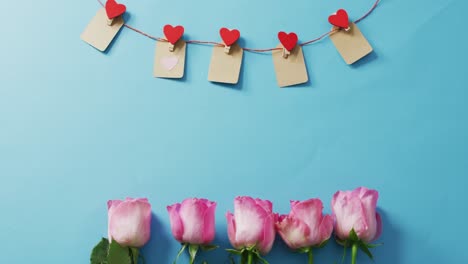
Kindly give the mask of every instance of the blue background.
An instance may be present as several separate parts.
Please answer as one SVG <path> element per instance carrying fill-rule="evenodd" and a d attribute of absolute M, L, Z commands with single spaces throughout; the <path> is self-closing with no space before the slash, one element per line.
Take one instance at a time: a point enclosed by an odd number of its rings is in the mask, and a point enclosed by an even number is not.
<path fill-rule="evenodd" d="M 271 56 L 246 53 L 240 83 L 234 87 L 207 82 L 211 47 L 193 45 L 188 46 L 186 77 L 182 80 L 165 80 L 152 78 L 154 42 L 127 29 L 122 30 L 109 52 L 102 54 L 80 40 L 79 35 L 100 7 L 96 1 L 2 1 L 2 19 L 0 49 L 0 246 L 2 263 L 88 263 L 90 251 L 99 238 L 107 234 L 106 200 L 129 197 L 149 197 L 154 209 L 152 239 L 143 251 L 149 264 L 171 263 L 179 247 L 170 232 L 166 206 L 192 196 L 205 197 L 218 202 L 216 243 L 225 248 L 230 247 L 226 233 L 225 212 L 232 209 L 233 198 L 238 195 L 248 195 L 272 200 L 276 212 L 288 213 L 290 199 L 322 198 L 328 213 L 333 192 L 363 185 L 380 190 L 379 208 L 384 220 L 383 246 L 374 250 L 376 264 L 461 263 L 467 260 L 466 240 L 468 155 L 468 94 L 466 18 L 464 12 L 468 5 L 466 0 L 384 0 L 376 11 L 358 26 L 376 49 L 374 53 L 354 66 L 346 66 L 329 39 L 304 48 L 311 83 L 295 88 L 277 88 Z M 223 26 L 240 28 L 246 46 L 260 48 L 276 46 L 278 30 L 295 31 L 304 42 L 330 29 L 326 16 L 344 6 L 354 19 L 366 12 L 373 0 L 223 1 L 216 0 L 188 1 L 128 0 L 128 23 L 158 36 L 165 23 L 185 25 L 188 39 L 219 40 L 218 29 Z M 272 253 L 266 257 L 272 263 L 305 263 L 305 256 L 292 254 L 278 238 Z M 340 260 L 342 250 L 334 242 L 317 253 L 317 263 L 333 263 Z M 225 263 L 228 255 L 222 250 L 203 255 L 213 264 Z M 373 263 L 360 253 L 359 263 Z"/>

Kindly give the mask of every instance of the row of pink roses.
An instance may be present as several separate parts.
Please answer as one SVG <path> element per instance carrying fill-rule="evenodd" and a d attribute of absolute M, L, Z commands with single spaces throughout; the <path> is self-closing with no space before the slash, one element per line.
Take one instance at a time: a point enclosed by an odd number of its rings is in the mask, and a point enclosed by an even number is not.
<path fill-rule="evenodd" d="M 271 249 L 277 232 L 291 249 L 303 253 L 307 253 L 309 257 L 309 263 L 313 263 L 312 249 L 322 247 L 330 238 L 333 232 L 337 241 L 344 246 L 352 248 L 353 257 L 351 263 L 355 263 L 355 257 L 358 247 L 369 254 L 370 243 L 380 236 L 382 229 L 381 217 L 376 211 L 378 191 L 361 187 L 351 191 L 339 191 L 334 195 L 331 203 L 333 215 L 323 215 L 323 202 L 319 199 L 311 199 L 304 201 L 291 201 L 291 212 L 286 215 L 278 215 L 273 212 L 272 203 L 267 200 L 255 199 L 246 196 L 234 198 L 234 213 L 226 213 L 229 240 L 234 248 L 230 252 L 240 256 L 241 263 L 254 263 L 257 259 L 266 262 L 262 257 L 268 253 Z M 175 239 L 184 245 L 181 252 L 188 247 L 190 255 L 190 263 L 194 263 L 198 249 L 213 248 L 211 244 L 215 236 L 215 215 L 216 203 L 205 199 L 191 198 L 167 207 L 170 219 L 172 233 Z M 150 237 L 151 221 L 151 207 L 147 199 L 127 199 L 123 201 L 115 200 L 108 202 L 109 240 L 130 248 L 139 248 L 146 244 Z"/>

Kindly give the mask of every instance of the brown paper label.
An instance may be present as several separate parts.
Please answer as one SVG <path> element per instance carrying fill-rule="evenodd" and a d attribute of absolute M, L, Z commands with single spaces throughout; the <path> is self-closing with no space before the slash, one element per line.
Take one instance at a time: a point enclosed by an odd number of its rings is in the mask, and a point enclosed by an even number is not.
<path fill-rule="evenodd" d="M 238 83 L 242 62 L 243 56 L 243 49 L 235 42 L 230 48 L 229 54 L 225 53 L 225 47 L 214 46 L 209 70 L 208 79 L 209 81 L 223 83 L 234 84 Z"/>
<path fill-rule="evenodd" d="M 363 35 L 355 23 L 350 23 L 350 31 L 340 30 L 335 32 L 330 35 L 330 37 L 335 46 L 347 64 L 352 64 L 364 57 L 373 51 L 371 46 Z"/>
<path fill-rule="evenodd" d="M 186 46 L 186 42 L 180 39 L 174 46 L 174 51 L 170 52 L 169 48 L 171 44 L 168 42 L 156 41 L 156 48 L 154 64 L 154 77 L 163 78 L 183 78 L 185 69 Z"/>
<path fill-rule="evenodd" d="M 302 49 L 298 44 L 291 52 L 288 58 L 283 58 L 283 50 L 273 50 L 272 54 L 277 81 L 280 87 L 284 87 L 291 86 L 308 82 L 308 75 L 305 63 L 303 54 Z M 280 43 L 276 48 L 284 48 Z"/>
<path fill-rule="evenodd" d="M 120 16 L 114 19 L 112 24 L 110 27 L 107 23 L 108 19 L 104 7 L 98 11 L 96 15 L 91 21 L 81 35 L 81 39 L 100 51 L 105 51 L 108 47 L 117 34 L 124 24 L 123 16 Z"/>

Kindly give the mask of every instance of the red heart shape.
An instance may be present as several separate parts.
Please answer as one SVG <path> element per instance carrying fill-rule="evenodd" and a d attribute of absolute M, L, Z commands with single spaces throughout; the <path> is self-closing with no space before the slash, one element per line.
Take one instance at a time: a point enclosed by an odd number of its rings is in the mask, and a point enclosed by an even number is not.
<path fill-rule="evenodd" d="M 290 51 L 297 45 L 298 40 L 298 36 L 294 33 L 292 32 L 288 34 L 284 32 L 279 32 L 278 35 L 278 37 L 280 41 L 284 48 Z"/>
<path fill-rule="evenodd" d="M 174 27 L 171 25 L 165 25 L 163 30 L 167 40 L 172 44 L 175 45 L 178 40 L 183 36 L 184 32 L 184 27 L 179 25 L 179 26 Z"/>
<path fill-rule="evenodd" d="M 346 29 L 349 28 L 349 18 L 347 13 L 346 10 L 342 9 L 339 10 L 335 13 L 337 14 L 332 14 L 328 19 L 331 24 L 338 27 Z"/>
<path fill-rule="evenodd" d="M 126 6 L 122 4 L 118 4 L 115 0 L 108 0 L 105 5 L 106 12 L 109 19 L 113 19 L 125 13 L 126 11 Z"/>
<path fill-rule="evenodd" d="M 240 31 L 236 29 L 230 30 L 226 28 L 221 28 L 220 31 L 221 38 L 222 38 L 225 44 L 225 45 L 230 46 L 236 42 L 240 37 Z"/>

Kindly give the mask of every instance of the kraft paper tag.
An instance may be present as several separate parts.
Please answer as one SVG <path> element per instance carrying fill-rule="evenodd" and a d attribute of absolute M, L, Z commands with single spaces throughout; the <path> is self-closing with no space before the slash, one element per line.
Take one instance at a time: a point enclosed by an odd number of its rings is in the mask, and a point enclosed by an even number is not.
<path fill-rule="evenodd" d="M 239 79 L 243 56 L 243 50 L 237 43 L 233 43 L 235 44 L 231 45 L 229 54 L 224 52 L 225 47 L 215 46 L 213 50 L 209 71 L 208 78 L 209 81 L 222 83 L 233 84 L 237 84 Z"/>
<path fill-rule="evenodd" d="M 284 87 L 291 86 L 308 82 L 308 75 L 301 46 L 297 45 L 291 52 L 288 58 L 283 58 L 283 50 L 273 50 L 272 54 L 276 76 L 279 87 Z M 277 47 L 283 49 L 283 47 L 280 43 Z"/>
<path fill-rule="evenodd" d="M 107 17 L 106 10 L 103 8 L 98 11 L 96 15 L 91 21 L 81 35 L 81 39 L 100 51 L 104 52 L 108 47 L 124 24 L 123 16 L 120 16 L 114 19 L 112 24 L 110 27 L 107 23 L 108 18 Z"/>
<path fill-rule="evenodd" d="M 154 63 L 154 72 L 153 70 L 154 77 L 163 78 L 183 78 L 185 69 L 186 46 L 186 42 L 182 40 L 178 40 L 174 46 L 174 52 L 169 51 L 170 42 L 157 41 L 156 46 L 155 58 Z"/>
<path fill-rule="evenodd" d="M 350 23 L 350 27 L 349 31 L 341 30 L 335 32 L 330 35 L 332 41 L 344 60 L 348 65 L 352 64 L 364 57 L 373 51 L 371 46 L 363 35 L 355 23 Z"/>

